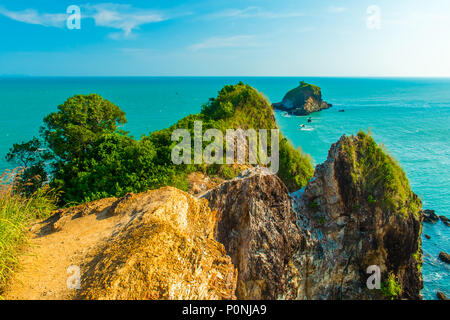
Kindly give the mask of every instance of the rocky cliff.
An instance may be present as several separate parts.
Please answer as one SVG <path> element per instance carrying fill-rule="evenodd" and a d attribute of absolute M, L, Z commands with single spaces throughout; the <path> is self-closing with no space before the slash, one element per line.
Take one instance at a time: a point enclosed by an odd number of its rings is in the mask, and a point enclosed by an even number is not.
<path fill-rule="evenodd" d="M 331 108 L 331 105 L 322 100 L 321 91 L 319 87 L 306 83 L 302 81 L 299 86 L 291 90 L 286 94 L 281 102 L 272 104 L 274 108 L 285 111 L 291 114 L 300 116 L 305 115 L 325 109 Z"/>
<path fill-rule="evenodd" d="M 296 265 L 300 275 L 305 280 L 300 298 L 341 299 L 392 299 L 397 298 L 416 299 L 420 298 L 419 292 L 423 286 L 421 274 L 422 261 L 421 240 L 421 201 L 410 189 L 407 178 L 398 164 L 377 145 L 370 136 L 360 133 L 356 136 L 343 137 L 330 149 L 327 161 L 316 168 L 315 176 L 304 189 L 294 195 L 294 205 L 299 216 L 299 225 L 303 231 L 310 235 L 305 251 L 298 255 Z M 365 272 L 370 265 L 377 265 L 381 271 L 381 290 L 369 290 L 365 284 L 370 274 Z"/>
<path fill-rule="evenodd" d="M 422 283 L 421 275 L 422 255 L 420 247 L 421 221 L 421 202 L 411 190 L 403 172 L 393 159 L 377 146 L 371 137 L 361 133 L 354 137 L 343 137 L 331 147 L 327 161 L 318 167 L 314 177 L 305 188 L 292 194 L 292 203 L 283 183 L 276 177 L 259 170 L 249 170 L 247 175 L 224 183 L 204 195 L 212 209 L 218 211 L 218 218 L 215 239 L 223 244 L 238 270 L 237 297 L 241 299 L 393 299 L 397 298 L 418 299 Z M 368 266 L 377 265 L 381 273 L 381 289 L 369 290 L 366 283 L 371 273 L 366 273 Z"/>
<path fill-rule="evenodd" d="M 53 216 L 33 227 L 35 250 L 23 264 L 23 271 L 14 278 L 4 296 L 8 299 L 249 299 L 419 299 L 422 286 L 421 270 L 422 258 L 420 239 L 423 215 L 420 200 L 411 190 L 405 174 L 396 162 L 378 146 L 370 136 L 360 132 L 357 136 L 344 136 L 330 148 L 327 160 L 316 168 L 315 175 L 303 189 L 290 194 L 282 180 L 264 168 L 250 168 L 235 178 L 221 183 L 197 198 L 170 186 L 139 194 L 130 194 L 121 198 L 108 198 L 55 212 Z M 70 291 L 66 285 L 67 271 L 70 266 L 79 266 L 81 279 L 80 289 Z M 367 267 L 376 265 L 380 270 L 381 289 L 369 289 Z"/>

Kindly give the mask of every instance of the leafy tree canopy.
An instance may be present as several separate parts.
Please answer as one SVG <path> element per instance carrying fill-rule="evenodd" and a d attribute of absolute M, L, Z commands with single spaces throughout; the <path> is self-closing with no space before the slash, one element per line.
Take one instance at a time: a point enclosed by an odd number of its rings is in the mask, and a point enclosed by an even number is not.
<path fill-rule="evenodd" d="M 14 144 L 7 156 L 7 160 L 16 162 L 25 168 L 26 178 L 41 176 L 39 182 L 28 186 L 27 192 L 31 192 L 41 187 L 49 179 L 50 186 L 62 192 L 61 204 L 78 203 L 111 196 L 121 196 L 128 192 L 138 192 L 170 185 L 187 191 L 188 185 L 187 173 L 200 170 L 207 174 L 214 175 L 218 174 L 227 179 L 232 178 L 238 174 L 237 169 L 229 165 L 174 165 L 171 160 L 171 149 L 178 143 L 171 140 L 172 130 L 179 128 L 188 129 L 193 133 L 194 121 L 202 120 L 204 129 L 215 128 L 221 130 L 242 128 L 267 129 L 277 128 L 272 109 L 267 100 L 253 88 L 242 83 L 223 87 L 216 98 L 211 98 L 209 102 L 202 107 L 201 113 L 187 116 L 169 128 L 153 132 L 137 141 L 119 127 L 126 123 L 125 113 L 116 105 L 96 94 L 74 96 L 58 107 L 57 111 L 46 116 L 40 132 L 40 137 L 21 144 Z M 299 150 L 295 150 L 287 140 L 280 135 L 280 168 L 279 175 L 285 182 L 291 191 L 303 187 L 312 175 L 313 171 L 310 159 Z"/>
<path fill-rule="evenodd" d="M 93 143 L 102 135 L 115 132 L 119 125 L 124 125 L 127 121 L 124 112 L 118 107 L 109 101 L 96 94 L 88 95 L 77 95 L 68 99 L 64 104 L 58 106 L 58 111 L 47 115 L 44 119 L 44 125 L 40 130 L 48 146 L 57 158 L 68 161 L 82 156 L 91 151 Z"/>

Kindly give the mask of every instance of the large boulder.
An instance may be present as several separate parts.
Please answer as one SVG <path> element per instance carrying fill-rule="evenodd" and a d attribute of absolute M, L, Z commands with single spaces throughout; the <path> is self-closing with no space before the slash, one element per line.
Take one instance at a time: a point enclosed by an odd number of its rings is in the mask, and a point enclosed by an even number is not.
<path fill-rule="evenodd" d="M 306 83 L 302 81 L 299 86 L 291 90 L 286 94 L 281 102 L 272 104 L 274 108 L 285 111 L 291 114 L 300 116 L 305 115 L 325 109 L 331 108 L 331 105 L 322 100 L 321 91 L 319 87 Z"/>

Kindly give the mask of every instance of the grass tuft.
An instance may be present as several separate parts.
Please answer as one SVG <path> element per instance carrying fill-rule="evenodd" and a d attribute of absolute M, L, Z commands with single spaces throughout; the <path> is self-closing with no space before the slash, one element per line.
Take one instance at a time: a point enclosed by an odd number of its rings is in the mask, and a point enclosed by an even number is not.
<path fill-rule="evenodd" d="M 13 170 L 6 170 L 0 177 L 0 294 L 4 289 L 8 279 L 16 268 L 20 265 L 18 257 L 23 246 L 27 243 L 28 239 L 27 231 L 32 221 L 48 217 L 53 209 L 55 209 L 54 205 L 56 196 L 54 192 L 47 187 L 39 190 L 29 197 L 24 197 L 18 192 L 14 191 L 14 185 L 15 177 L 20 174 L 20 170 L 17 169 Z"/>

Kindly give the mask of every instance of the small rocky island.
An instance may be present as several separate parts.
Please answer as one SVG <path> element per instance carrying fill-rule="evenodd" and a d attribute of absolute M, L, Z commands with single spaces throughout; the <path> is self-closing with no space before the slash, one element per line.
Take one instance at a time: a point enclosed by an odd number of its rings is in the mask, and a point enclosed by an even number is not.
<path fill-rule="evenodd" d="M 288 113 L 293 115 L 302 116 L 307 115 L 311 113 L 330 108 L 332 105 L 327 103 L 322 100 L 321 93 L 321 89 L 317 86 L 301 81 L 299 86 L 291 90 L 286 94 L 281 102 L 273 104 L 273 108 L 288 112 Z"/>

